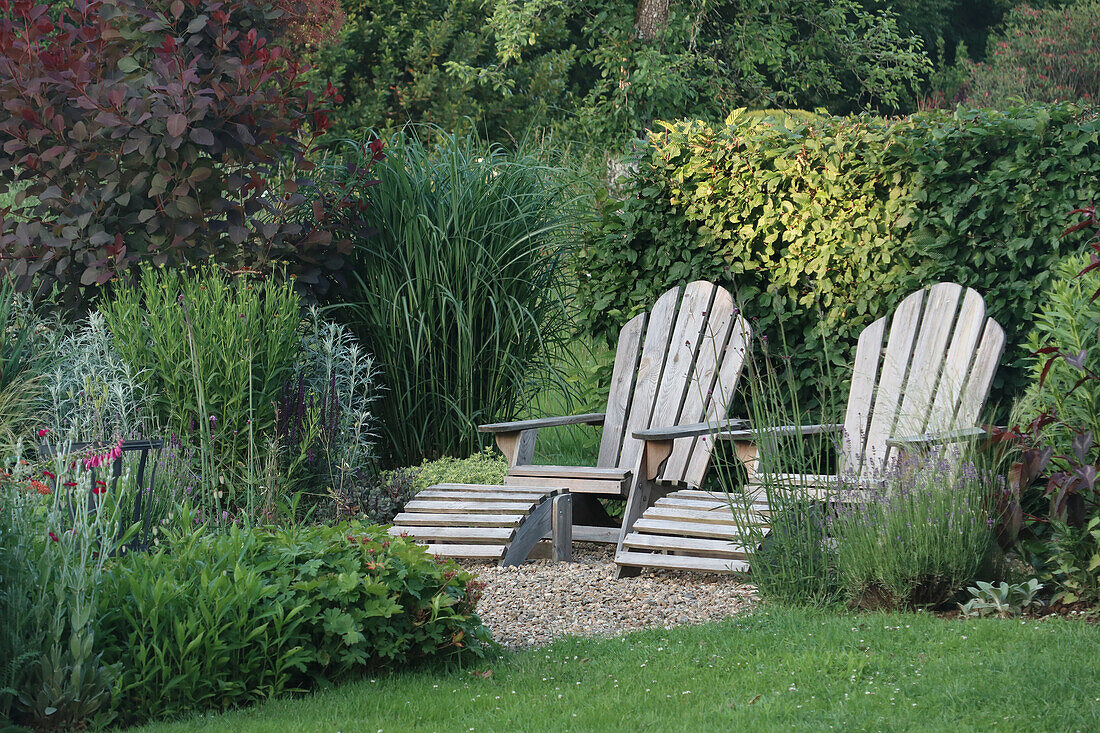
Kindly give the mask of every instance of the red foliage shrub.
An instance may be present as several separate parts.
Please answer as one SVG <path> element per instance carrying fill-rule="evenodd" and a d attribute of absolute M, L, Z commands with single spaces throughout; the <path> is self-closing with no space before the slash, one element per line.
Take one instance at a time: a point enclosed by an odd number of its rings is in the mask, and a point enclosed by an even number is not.
<path fill-rule="evenodd" d="M 318 46 L 338 38 L 346 17 L 340 0 L 277 0 L 276 5 L 282 12 L 286 25 L 285 37 L 292 44 L 306 46 Z"/>
<path fill-rule="evenodd" d="M 14 207 L 0 208 L 0 258 L 22 288 L 59 286 L 73 305 L 84 289 L 100 286 L 145 259 L 174 265 L 209 257 L 229 268 L 286 268 L 304 284 L 323 290 L 340 271 L 351 246 L 347 232 L 333 231 L 333 209 L 363 205 L 344 190 L 319 190 L 301 175 L 313 167 L 306 153 L 330 123 L 305 85 L 304 68 L 275 40 L 284 12 L 269 0 L 77 0 L 51 21 L 47 5 L 28 0 L 0 0 L 0 177 L 0 195 L 18 189 Z M 344 213 L 341 226 L 354 227 L 357 219 Z"/>
<path fill-rule="evenodd" d="M 1039 9 L 1023 6 L 1013 9 L 1007 18 L 1004 34 L 989 40 L 989 57 L 986 63 L 969 62 L 968 103 L 982 106 L 1001 107 L 1024 102 L 1084 101 L 1095 102 L 1100 94 L 1100 0 L 1080 0 L 1072 5 Z"/>

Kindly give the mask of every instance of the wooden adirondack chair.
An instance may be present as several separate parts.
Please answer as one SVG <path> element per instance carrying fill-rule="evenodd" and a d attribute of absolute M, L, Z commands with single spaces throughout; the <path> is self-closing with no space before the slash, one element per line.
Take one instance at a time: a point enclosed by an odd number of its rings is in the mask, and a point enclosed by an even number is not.
<path fill-rule="evenodd" d="M 637 432 L 656 465 L 670 440 L 698 434 L 732 441 L 750 476 L 743 497 L 749 517 L 766 528 L 768 507 L 761 488 L 765 481 L 799 485 L 827 499 L 837 487 L 872 483 L 888 465 L 892 452 L 970 439 L 983 431 L 976 426 L 1006 342 L 1002 328 L 991 318 L 986 318 L 984 301 L 977 292 L 953 283 L 940 283 L 907 296 L 890 319 L 880 318 L 863 330 L 858 341 L 844 424 L 720 430 L 702 424 L 670 430 L 649 430 Z M 748 521 L 744 516 L 735 521 L 728 495 L 696 491 L 677 491 L 657 501 L 627 533 L 616 554 L 621 568 L 662 567 L 716 571 L 743 569 L 728 559 L 745 557 L 739 524 Z M 775 436 L 842 431 L 842 476 L 760 473 L 759 447 Z M 765 461 L 768 471 L 776 470 Z"/>
<path fill-rule="evenodd" d="M 647 506 L 654 485 L 662 483 L 691 488 L 699 486 L 708 467 L 713 443 L 706 436 L 688 435 L 670 442 L 669 455 L 658 472 L 640 477 L 639 467 L 644 465 L 643 441 L 633 435 L 639 430 L 707 422 L 732 428 L 745 422 L 724 422 L 750 344 L 751 330 L 726 289 L 699 280 L 661 295 L 650 312 L 633 317 L 620 332 L 606 412 L 483 425 L 480 430 L 491 433 L 511 466 L 504 486 L 438 485 L 419 493 L 396 518 L 391 533 L 406 535 L 427 543 L 435 555 L 499 559 L 503 565 L 523 562 L 537 542 L 550 534 L 555 542 L 555 557 L 566 559 L 571 538 L 618 543 L 625 527 L 609 518 L 597 498 L 627 498 L 626 525 L 632 523 Z M 532 465 L 536 436 L 540 429 L 573 424 L 603 425 L 598 461 L 591 467 Z"/>

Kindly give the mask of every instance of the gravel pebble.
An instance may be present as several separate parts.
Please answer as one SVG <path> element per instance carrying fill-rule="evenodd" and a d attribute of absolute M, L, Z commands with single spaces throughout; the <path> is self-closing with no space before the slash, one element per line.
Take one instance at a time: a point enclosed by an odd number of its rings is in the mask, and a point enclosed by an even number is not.
<path fill-rule="evenodd" d="M 755 589 L 727 575 L 658 570 L 646 570 L 638 577 L 614 580 L 614 546 L 575 542 L 572 564 L 537 559 L 519 566 L 503 568 L 483 563 L 463 561 L 464 567 L 477 574 L 486 585 L 477 610 L 498 642 L 511 648 L 543 645 L 564 635 L 598 636 L 619 634 L 642 628 L 658 627 L 662 628 L 720 620 L 745 610 L 756 600 Z"/>

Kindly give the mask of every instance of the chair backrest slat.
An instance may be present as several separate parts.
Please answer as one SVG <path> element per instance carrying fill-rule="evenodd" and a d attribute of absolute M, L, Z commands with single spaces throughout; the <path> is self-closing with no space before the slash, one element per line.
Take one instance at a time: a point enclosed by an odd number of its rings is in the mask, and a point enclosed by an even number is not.
<path fill-rule="evenodd" d="M 851 462 L 860 466 L 861 473 L 868 464 L 882 465 L 886 460 L 886 441 L 893 437 L 898 410 L 923 308 L 925 291 L 921 290 L 909 296 L 899 305 L 892 319 L 874 399 L 868 431 L 864 439 L 864 454 Z"/>
<path fill-rule="evenodd" d="M 967 384 L 961 400 L 957 422 L 961 425 L 974 425 L 979 418 L 990 389 L 1005 346 L 1006 341 L 1003 329 L 990 317 L 986 323 L 981 342 L 976 353 Z"/>
<path fill-rule="evenodd" d="M 979 293 L 952 283 L 941 283 L 909 295 L 899 306 L 889 324 L 889 334 L 885 333 L 886 319 L 880 319 L 866 328 L 859 338 L 845 422 L 845 444 L 843 462 L 845 470 L 858 476 L 871 475 L 885 467 L 889 457 L 887 442 L 892 438 L 975 426 L 988 393 L 1004 347 L 1004 332 L 993 319 L 985 317 L 985 305 Z"/>
<path fill-rule="evenodd" d="M 844 427 L 845 459 L 844 472 L 858 474 L 861 468 L 860 464 L 866 448 L 866 440 L 869 430 L 875 387 L 878 379 L 882 356 L 882 349 L 888 318 L 880 318 L 864 329 L 858 340 Z"/>
<path fill-rule="evenodd" d="M 935 400 L 930 413 L 940 420 L 961 420 L 965 423 L 972 423 L 979 415 L 967 417 L 958 413 L 971 371 L 972 365 L 984 331 L 987 326 L 985 305 L 981 296 L 974 289 L 968 289 L 964 295 L 951 345 L 947 355 Z M 925 430 L 939 428 L 934 424 L 924 426 Z"/>
<path fill-rule="evenodd" d="M 687 382 L 684 404 L 675 424 L 679 425 L 703 422 L 716 422 L 726 417 L 737 386 L 737 382 L 745 359 L 747 328 L 729 292 L 716 287 L 713 300 L 708 308 L 705 329 L 699 339 L 693 373 Z M 708 467 L 714 441 L 710 438 L 697 437 L 677 440 L 662 472 L 663 479 L 693 486 L 700 485 Z"/>
<path fill-rule="evenodd" d="M 649 314 L 635 317 L 621 330 L 597 465 L 635 468 L 643 443 L 631 436 L 635 431 L 651 427 L 666 427 L 725 418 L 734 394 L 749 341 L 749 326 L 736 307 L 730 293 L 712 283 L 698 281 L 662 294 Z M 698 486 L 707 468 L 712 442 L 687 437 L 674 442 L 672 454 L 666 462 L 659 478 Z"/>
<path fill-rule="evenodd" d="M 696 360 L 707 323 L 709 311 L 717 286 L 703 282 L 694 282 L 685 287 L 675 326 L 670 341 L 669 351 L 652 411 L 647 427 L 664 427 L 677 425 L 688 393 L 696 365 Z"/>
<path fill-rule="evenodd" d="M 679 303 L 680 289 L 676 288 L 665 293 L 656 302 L 649 317 L 636 376 L 633 396 L 625 422 L 622 444 L 617 465 L 632 468 L 640 455 L 642 443 L 631 436 L 636 431 L 648 428 L 670 344 Z"/>
<path fill-rule="evenodd" d="M 642 313 L 633 318 L 621 329 L 615 357 L 597 466 L 602 467 L 617 467 L 624 439 L 624 428 L 634 394 L 642 344 L 649 313 Z"/>
<path fill-rule="evenodd" d="M 955 283 L 938 283 L 928 290 L 920 328 L 914 348 L 898 416 L 895 424 L 894 435 L 914 435 L 924 432 L 929 423 L 933 399 L 945 362 L 949 340 L 953 332 L 963 288 Z M 953 427 L 954 411 L 950 411 L 950 424 L 943 426 L 945 430 Z M 941 421 L 944 416 L 937 416 Z"/>

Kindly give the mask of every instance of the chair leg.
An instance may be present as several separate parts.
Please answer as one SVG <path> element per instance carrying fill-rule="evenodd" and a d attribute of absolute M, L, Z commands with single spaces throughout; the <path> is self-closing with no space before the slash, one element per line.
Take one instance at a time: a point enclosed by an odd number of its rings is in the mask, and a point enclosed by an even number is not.
<path fill-rule="evenodd" d="M 571 493 L 564 493 L 553 497 L 553 504 L 551 526 L 551 534 L 553 549 L 553 556 L 556 561 L 567 562 L 572 562 L 572 552 L 573 498 Z"/>

